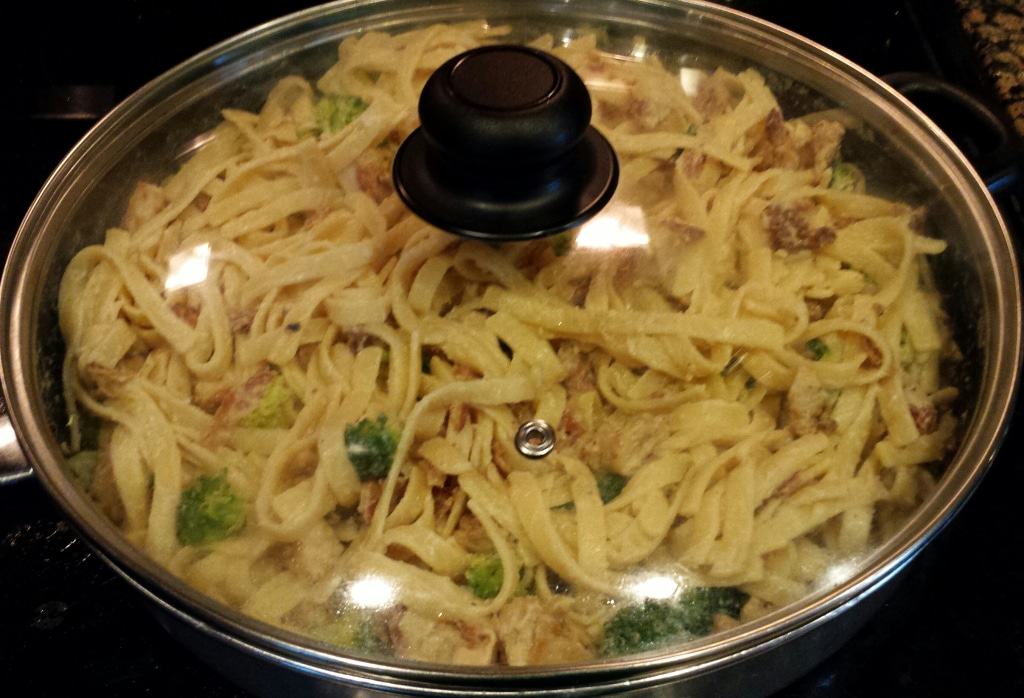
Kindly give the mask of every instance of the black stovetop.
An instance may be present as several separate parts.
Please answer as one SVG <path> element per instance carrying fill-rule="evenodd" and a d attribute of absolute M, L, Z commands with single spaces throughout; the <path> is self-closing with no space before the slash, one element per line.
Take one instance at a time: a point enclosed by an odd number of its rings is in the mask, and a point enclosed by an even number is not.
<path fill-rule="evenodd" d="M 1018 523 L 1024 476 L 1015 459 L 1017 419 L 990 473 L 956 519 L 913 564 L 891 599 L 845 647 L 780 694 L 778 698 L 833 698 L 859 696 L 1024 696 L 1024 615 L 1020 602 L 1024 581 L 1024 527 Z M 91 552 L 34 480 L 0 489 L 0 683 L 6 695 L 57 696 L 71 695 L 232 697 L 245 695 L 169 638 L 149 614 L 143 599 Z M 0 239 L 5 250 L 25 209 L 51 169 L 101 113 L 149 79 L 214 42 L 299 7 L 285 2 L 204 2 L 185 0 L 162 6 L 122 0 L 113 4 L 79 3 L 58 8 L 43 2 L 21 4 L 16 26 L 10 19 L 0 51 L 9 103 L 0 107 L 0 124 L 4 134 L 0 172 Z M 987 98 L 991 90 L 960 35 L 951 0 L 868 0 L 846 5 L 798 0 L 754 0 L 728 3 L 813 38 L 879 74 L 907 70 L 932 72 Z M 1013 228 L 1024 229 L 1018 199 L 1005 195 L 998 200 Z M 70 93 L 78 107 L 78 118 L 55 118 L 55 111 L 66 112 Z"/>

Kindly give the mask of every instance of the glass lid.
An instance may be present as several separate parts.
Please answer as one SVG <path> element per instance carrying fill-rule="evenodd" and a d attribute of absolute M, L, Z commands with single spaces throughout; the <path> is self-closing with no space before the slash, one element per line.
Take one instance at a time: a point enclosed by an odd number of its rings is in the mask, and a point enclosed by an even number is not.
<path fill-rule="evenodd" d="M 975 360 L 984 301 L 969 239 L 979 224 L 960 202 L 963 179 L 933 165 L 941 159 L 893 99 L 837 60 L 785 48 L 787 40 L 683 3 L 538 3 L 348 3 L 233 43 L 155 106 L 138 97 L 100 128 L 124 130 L 97 149 L 105 170 L 74 184 L 78 203 L 50 254 L 52 282 L 42 290 L 42 365 L 56 407 L 54 424 L 70 476 L 132 545 L 197 591 L 250 617 L 307 637 L 336 652 L 453 665 L 577 664 L 679 646 L 735 627 L 848 581 L 932 493 L 967 424 L 981 363 Z M 537 133 L 496 135 L 435 111 L 411 175 L 437 178 L 418 193 L 395 192 L 396 155 L 420 129 L 421 93 L 434 72 L 468 50 L 524 45 L 586 86 L 585 104 L 541 135 L 558 152 L 534 151 Z M 554 94 L 544 67 L 463 71 L 467 95 Z M 590 138 L 610 146 L 610 160 L 554 161 Z M 425 221 L 438 209 L 457 217 L 471 197 L 478 226 Z M 563 183 L 605 166 L 597 190 Z M 506 124 L 502 105 L 487 102 L 476 113 Z M 63 341 L 44 333 L 54 308 Z M 550 197 L 529 212 L 514 208 L 530 197 Z M 503 242 L 501 235 L 521 227 L 529 239 Z"/>

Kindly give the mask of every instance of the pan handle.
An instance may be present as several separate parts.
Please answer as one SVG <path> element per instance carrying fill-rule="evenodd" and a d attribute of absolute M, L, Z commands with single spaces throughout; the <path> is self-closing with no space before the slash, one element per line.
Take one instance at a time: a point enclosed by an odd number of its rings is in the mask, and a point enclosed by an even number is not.
<path fill-rule="evenodd" d="M 914 103 L 942 126 L 942 119 L 937 111 L 941 109 L 950 120 L 955 119 L 958 127 L 968 127 L 965 140 L 957 143 L 985 182 L 988 189 L 994 194 L 1011 187 L 1021 179 L 1021 163 L 1024 158 L 1024 149 L 1016 133 L 1001 116 L 980 99 L 960 87 L 928 74 L 911 72 L 899 72 L 885 75 L 882 79 Z"/>
<path fill-rule="evenodd" d="M 5 399 L 0 392 L 0 486 L 15 482 L 31 476 L 32 470 L 19 444 L 14 430 L 7 412 Z"/>

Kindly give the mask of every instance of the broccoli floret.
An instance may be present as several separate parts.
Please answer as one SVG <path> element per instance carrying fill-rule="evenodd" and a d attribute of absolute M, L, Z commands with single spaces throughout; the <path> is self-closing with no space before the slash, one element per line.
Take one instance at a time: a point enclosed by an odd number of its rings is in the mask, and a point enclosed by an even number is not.
<path fill-rule="evenodd" d="M 485 599 L 494 598 L 500 590 L 503 582 L 503 566 L 500 558 L 494 554 L 488 555 L 477 555 L 473 557 L 464 574 L 467 583 L 473 592 L 478 598 Z"/>
<path fill-rule="evenodd" d="M 239 425 L 243 427 L 258 428 L 287 428 L 292 424 L 294 416 L 293 410 L 295 401 L 297 397 L 287 383 L 283 376 L 277 375 L 266 387 L 258 403 L 254 409 L 239 420 Z"/>
<path fill-rule="evenodd" d="M 386 417 L 382 415 L 375 420 L 364 419 L 353 425 L 348 425 L 345 430 L 345 441 L 349 458 L 360 480 L 364 481 L 386 477 L 389 470 L 398 445 L 398 433 L 388 426 Z"/>
<path fill-rule="evenodd" d="M 737 619 L 743 606 L 749 598 L 747 594 L 733 587 L 693 587 L 684 592 L 676 603 L 682 616 L 684 625 L 688 631 L 694 635 L 706 635 L 712 631 L 714 615 L 721 613 Z"/>
<path fill-rule="evenodd" d="M 838 191 L 855 192 L 863 191 L 864 185 L 864 179 L 863 175 L 857 167 L 849 163 L 837 160 L 833 166 L 829 187 Z"/>
<path fill-rule="evenodd" d="M 92 482 L 98 458 L 98 453 L 94 450 L 83 450 L 68 458 L 66 462 L 66 469 L 74 481 L 78 483 L 82 489 L 88 490 Z"/>
<path fill-rule="evenodd" d="M 564 232 L 551 237 L 551 247 L 552 251 L 556 257 L 561 257 L 568 253 L 572 247 L 574 239 L 571 233 L 567 232 Z"/>
<path fill-rule="evenodd" d="M 688 640 L 694 636 L 686 629 L 683 616 L 676 604 L 666 601 L 657 601 L 647 600 L 641 605 L 628 607 L 620 610 L 604 627 L 603 654 L 611 656 L 637 653 Z"/>
<path fill-rule="evenodd" d="M 311 634 L 316 638 L 333 645 L 353 650 L 360 653 L 374 655 L 391 655 L 391 648 L 383 623 L 371 612 L 360 609 L 346 609 L 329 622 L 312 630 Z"/>
<path fill-rule="evenodd" d="M 628 481 L 628 478 L 619 474 L 610 472 L 605 472 L 599 474 L 596 478 L 598 490 L 603 503 L 607 504 L 618 496 L 622 491 Z"/>
<path fill-rule="evenodd" d="M 225 471 L 213 476 L 202 475 L 198 477 L 193 485 L 183 492 L 177 513 L 177 536 L 182 545 L 199 545 L 222 540 L 238 532 L 244 527 L 246 516 L 244 500 L 234 492 L 227 481 L 227 473 Z"/>
<path fill-rule="evenodd" d="M 622 491 L 628 481 L 627 477 L 615 473 L 607 472 L 603 472 L 596 475 L 596 482 L 600 497 L 602 502 L 606 504 L 616 498 Z M 571 500 L 551 508 L 552 510 L 565 511 L 575 511 L 575 503 Z"/>
<path fill-rule="evenodd" d="M 813 360 L 818 361 L 826 357 L 830 353 L 830 349 L 826 343 L 819 338 L 814 338 L 805 343 L 806 348 Z"/>
<path fill-rule="evenodd" d="M 348 96 L 327 95 L 319 99 L 315 108 L 315 115 L 318 126 L 323 133 L 329 134 L 340 130 L 361 114 L 368 106 L 360 97 Z"/>
<path fill-rule="evenodd" d="M 732 587 L 696 587 L 687 590 L 678 599 L 670 601 L 659 601 L 647 600 L 643 604 L 622 609 L 605 625 L 604 632 L 603 650 L 605 655 L 619 655 L 641 652 L 684 641 L 710 633 L 712 629 L 714 614 L 723 613 L 737 619 L 743 605 L 749 599 L 748 595 Z"/>

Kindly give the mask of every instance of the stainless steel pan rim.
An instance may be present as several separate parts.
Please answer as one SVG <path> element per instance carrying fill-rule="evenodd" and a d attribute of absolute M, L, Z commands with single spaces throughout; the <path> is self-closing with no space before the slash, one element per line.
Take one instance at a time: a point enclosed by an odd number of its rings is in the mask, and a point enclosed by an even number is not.
<path fill-rule="evenodd" d="M 986 280 L 988 321 L 984 342 L 993 349 L 980 382 L 980 395 L 961 447 L 937 489 L 886 545 L 869 556 L 855 578 L 733 630 L 678 648 L 610 661 L 552 668 L 492 669 L 453 668 L 416 662 L 381 663 L 336 654 L 312 640 L 256 621 L 199 594 L 130 545 L 63 475 L 60 452 L 45 422 L 34 352 L 41 288 L 38 263 L 59 228 L 54 219 L 91 157 L 117 140 L 115 135 L 167 97 L 228 62 L 244 63 L 247 56 L 285 37 L 295 38 L 336 22 L 372 16 L 383 0 L 344 0 L 272 21 L 215 46 L 144 86 L 95 126 L 70 153 L 49 178 L 27 214 L 17 234 L 0 287 L 5 348 L 0 361 L 13 426 L 26 455 L 50 493 L 111 562 L 161 606 L 226 641 L 238 643 L 281 664 L 382 687 L 408 687 L 407 681 L 436 687 L 500 682 L 506 686 L 568 685 L 573 682 L 628 681 L 631 686 L 663 682 L 737 661 L 745 653 L 762 651 L 829 620 L 889 580 L 918 553 L 962 505 L 991 462 L 1007 424 L 1017 389 L 1021 355 L 1020 288 L 1017 263 L 1010 238 L 990 196 L 963 156 L 927 117 L 878 79 L 830 51 L 781 28 L 733 10 L 693 0 L 643 0 L 631 4 L 633 13 L 664 12 L 666 17 L 690 16 L 748 39 L 752 37 L 780 61 L 797 56 L 817 70 L 816 79 L 838 83 L 870 107 L 882 111 L 921 148 L 928 163 L 938 163 L 944 176 L 954 183 L 981 231 L 992 277 Z M 564 12 L 623 9 L 617 2 L 568 1 Z M 515 3 L 517 15 L 528 15 L 533 2 Z M 482 7 L 487 4 L 467 2 L 440 8 Z M 482 8 L 473 16 L 490 16 Z"/>

